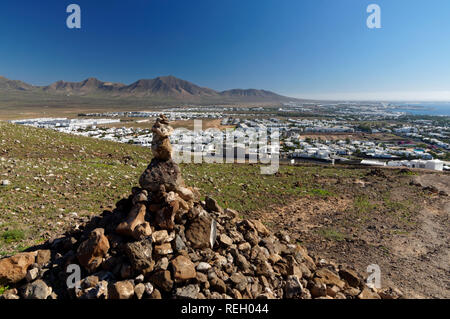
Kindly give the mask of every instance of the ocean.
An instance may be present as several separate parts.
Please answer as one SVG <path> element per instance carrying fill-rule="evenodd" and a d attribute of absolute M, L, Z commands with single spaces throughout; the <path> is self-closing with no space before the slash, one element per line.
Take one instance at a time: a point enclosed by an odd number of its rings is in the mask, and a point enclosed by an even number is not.
<path fill-rule="evenodd" d="M 450 116 L 450 102 L 442 102 L 438 103 L 426 102 L 421 103 L 397 104 L 398 108 L 394 109 L 397 111 L 406 112 L 410 114 L 417 115 L 435 115 L 435 116 L 439 115 Z"/>

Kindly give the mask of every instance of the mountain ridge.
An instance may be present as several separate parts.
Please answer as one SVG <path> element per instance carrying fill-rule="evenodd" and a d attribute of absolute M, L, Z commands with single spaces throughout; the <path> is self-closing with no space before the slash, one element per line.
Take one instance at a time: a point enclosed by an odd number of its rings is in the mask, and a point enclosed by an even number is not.
<path fill-rule="evenodd" d="M 139 98 L 168 98 L 185 100 L 214 98 L 212 99 L 229 98 L 239 100 L 251 100 L 290 101 L 297 99 L 280 95 L 271 91 L 256 89 L 234 89 L 219 91 L 209 88 L 200 86 L 188 81 L 170 75 L 168 76 L 161 76 L 151 79 L 140 79 L 128 85 L 122 83 L 102 81 L 94 77 L 90 77 L 80 82 L 73 82 L 60 80 L 45 86 L 37 86 L 29 84 L 19 80 L 11 80 L 4 77 L 0 76 L 0 91 L 9 92 L 25 91 L 32 92 L 39 92 L 52 95 L 83 96 L 95 96 L 99 95 L 106 96 L 124 98 L 134 97 Z"/>

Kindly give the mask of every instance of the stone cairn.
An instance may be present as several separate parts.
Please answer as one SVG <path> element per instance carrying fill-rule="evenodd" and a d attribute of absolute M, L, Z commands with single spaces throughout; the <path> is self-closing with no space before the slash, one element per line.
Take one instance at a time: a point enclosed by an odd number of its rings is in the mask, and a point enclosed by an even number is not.
<path fill-rule="evenodd" d="M 386 289 L 377 291 L 366 286 L 360 276 L 352 269 L 319 259 L 312 258 L 302 246 L 290 242 L 289 236 L 281 231 L 273 235 L 259 220 L 240 219 L 238 213 L 231 209 L 222 209 L 214 199 L 207 197 L 205 201 L 200 201 L 198 190 L 185 186 L 179 167 L 172 159 L 172 149 L 169 138 L 173 130 L 165 116 L 160 115 L 152 129 L 153 134 L 152 149 L 154 157 L 139 179 L 140 188 L 134 187 L 130 196 L 119 201 L 113 211 L 104 211 L 102 215 L 75 227 L 62 237 L 51 239 L 37 249 L 0 260 L 0 285 L 10 287 L 0 297 L 7 299 L 67 299 L 71 298 L 90 299 L 145 299 L 174 298 L 193 299 L 216 298 L 261 298 L 265 299 L 280 298 L 308 299 L 313 298 L 341 299 L 348 298 L 400 298 L 402 293 L 395 289 Z M 67 282 L 71 280 L 74 263 L 81 269 L 80 279 L 75 286 L 68 287 Z"/>

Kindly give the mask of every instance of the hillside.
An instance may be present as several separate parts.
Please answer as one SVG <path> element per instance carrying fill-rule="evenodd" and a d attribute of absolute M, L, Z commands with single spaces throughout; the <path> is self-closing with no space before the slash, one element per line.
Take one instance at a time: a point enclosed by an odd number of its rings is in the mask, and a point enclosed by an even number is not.
<path fill-rule="evenodd" d="M 32 85 L 30 85 L 24 82 L 16 80 L 10 80 L 2 76 L 0 76 L 0 90 L 3 91 L 25 91 L 33 89 Z"/>
<path fill-rule="evenodd" d="M 152 79 L 142 79 L 128 85 L 120 83 L 104 82 L 94 78 L 89 78 L 80 82 L 68 82 L 61 80 L 46 86 L 33 86 L 20 81 L 15 81 L 0 77 L 0 90 L 2 94 L 2 98 L 5 99 L 9 96 L 13 96 L 20 99 L 20 93 L 24 96 L 31 95 L 37 101 L 44 99 L 47 101 L 58 100 L 61 96 L 68 97 L 101 98 L 101 99 L 128 100 L 132 99 L 157 102 L 166 101 L 166 102 L 175 101 L 191 102 L 195 103 L 232 102 L 236 103 L 245 102 L 285 102 L 295 100 L 295 99 L 279 95 L 270 91 L 251 89 L 235 89 L 219 92 L 209 88 L 201 87 L 193 83 L 171 76 L 163 76 Z"/>
<path fill-rule="evenodd" d="M 448 226 L 448 196 L 450 183 L 449 174 L 391 169 L 372 169 L 348 166 L 326 166 L 316 165 L 282 166 L 276 175 L 261 176 L 257 165 L 182 164 L 181 168 L 187 185 L 198 187 L 202 194 L 217 198 L 220 205 L 238 210 L 242 217 L 257 218 L 273 231 L 281 230 L 289 233 L 292 239 L 304 245 L 313 255 L 322 256 L 333 261 L 352 264 L 359 273 L 364 275 L 368 265 L 374 263 L 381 267 L 384 281 L 393 284 L 411 296 L 448 298 L 448 253 L 449 249 Z M 0 256 L 18 252 L 58 235 L 77 224 L 84 222 L 106 210 L 112 209 L 117 201 L 128 194 L 151 158 L 150 150 L 140 147 L 68 135 L 42 129 L 17 126 L 0 122 L 0 180 L 9 180 L 8 185 L 0 186 Z"/>

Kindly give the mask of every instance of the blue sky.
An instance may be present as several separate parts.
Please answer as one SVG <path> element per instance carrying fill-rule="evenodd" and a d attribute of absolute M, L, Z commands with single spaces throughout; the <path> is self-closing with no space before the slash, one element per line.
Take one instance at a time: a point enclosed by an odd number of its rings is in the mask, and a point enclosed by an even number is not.
<path fill-rule="evenodd" d="M 138 79 L 170 74 L 218 90 L 237 88 L 254 88 L 267 89 L 291 96 L 319 98 L 368 99 L 450 100 L 450 1 L 446 0 L 220 0 L 70 0 L 18 1 L 1 1 L 0 8 L 0 75 L 38 85 L 45 85 L 58 80 L 79 81 L 91 76 L 107 81 L 130 83 Z M 82 11 L 81 30 L 67 29 L 65 22 L 67 17 L 66 8 L 71 3 L 79 4 Z M 381 7 L 381 29 L 367 29 L 367 5 L 375 3 Z"/>

